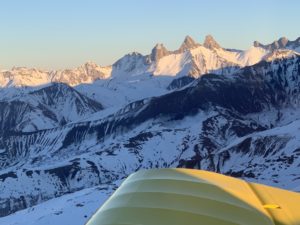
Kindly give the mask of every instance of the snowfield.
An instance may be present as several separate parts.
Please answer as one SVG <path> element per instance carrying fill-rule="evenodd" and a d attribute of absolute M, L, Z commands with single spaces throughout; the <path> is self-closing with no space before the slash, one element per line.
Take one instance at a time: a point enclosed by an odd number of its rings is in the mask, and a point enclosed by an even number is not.
<path fill-rule="evenodd" d="M 39 225 L 62 224 L 83 225 L 107 199 L 113 192 L 113 189 L 105 190 L 100 186 L 97 187 L 89 188 L 73 193 L 64 195 L 64 196 L 47 201 L 36 206 L 25 209 L 0 219 L 0 225 Z"/>

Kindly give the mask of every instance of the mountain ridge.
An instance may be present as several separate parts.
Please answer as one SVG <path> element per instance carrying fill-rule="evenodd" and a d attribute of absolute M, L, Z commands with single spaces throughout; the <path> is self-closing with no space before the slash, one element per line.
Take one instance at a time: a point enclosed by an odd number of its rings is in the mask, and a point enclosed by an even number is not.
<path fill-rule="evenodd" d="M 128 54 L 116 61 L 113 65 L 102 67 L 92 62 L 88 62 L 74 69 L 59 70 L 47 71 L 33 68 L 19 67 L 15 67 L 10 70 L 0 72 L 0 84 L 2 87 L 15 86 L 31 86 L 44 84 L 52 82 L 61 82 L 69 85 L 74 86 L 84 83 L 92 83 L 99 79 L 106 80 L 114 77 L 123 76 L 126 74 L 134 75 L 151 74 L 158 76 L 188 76 L 197 77 L 203 74 L 220 70 L 226 67 L 243 67 L 248 65 L 252 65 L 264 59 L 265 56 L 275 51 L 285 49 L 297 52 L 300 52 L 300 37 L 294 41 L 290 41 L 283 37 L 269 45 L 263 45 L 255 41 L 253 47 L 245 51 L 225 49 L 220 46 L 211 35 L 207 35 L 202 45 L 193 40 L 190 36 L 186 36 L 178 50 L 172 51 L 167 50 L 163 44 L 157 44 L 149 55 L 143 55 L 139 53 L 132 53 Z"/>

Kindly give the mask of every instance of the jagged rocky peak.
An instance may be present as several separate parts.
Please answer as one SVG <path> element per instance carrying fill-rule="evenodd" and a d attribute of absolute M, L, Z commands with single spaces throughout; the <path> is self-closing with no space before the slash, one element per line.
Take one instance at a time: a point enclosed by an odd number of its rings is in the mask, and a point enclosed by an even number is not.
<path fill-rule="evenodd" d="M 187 50 L 195 48 L 200 46 L 200 44 L 194 41 L 190 36 L 186 36 L 178 51 L 181 52 L 183 52 Z"/>
<path fill-rule="evenodd" d="M 163 44 L 159 43 L 157 44 L 156 44 L 154 48 L 152 50 L 150 57 L 151 57 L 151 61 L 155 61 L 155 62 L 159 60 L 161 58 L 168 55 L 169 53 L 169 52 L 165 47 Z"/>
<path fill-rule="evenodd" d="M 122 58 L 121 59 L 125 58 L 129 59 L 127 58 L 143 58 L 144 56 L 140 53 L 135 51 L 127 54 Z"/>
<path fill-rule="evenodd" d="M 288 44 L 289 40 L 285 37 L 281 37 L 278 41 L 278 44 L 284 47 Z"/>
<path fill-rule="evenodd" d="M 253 44 L 254 47 L 261 47 L 262 44 L 259 42 L 258 41 L 254 41 Z"/>
<path fill-rule="evenodd" d="M 89 61 L 87 62 L 83 65 L 80 68 L 84 69 L 87 74 L 93 74 L 98 71 L 99 72 L 106 67 L 102 67 L 96 63 L 92 61 Z M 109 67 L 108 65 L 107 69 Z"/>
<path fill-rule="evenodd" d="M 118 67 L 124 64 L 128 63 L 137 62 L 135 61 L 140 60 L 144 58 L 145 58 L 141 53 L 137 52 L 133 52 L 129 53 L 125 55 L 114 63 L 113 66 L 114 67 Z"/>
<path fill-rule="evenodd" d="M 254 47 L 259 47 L 263 48 L 267 50 L 273 51 L 279 49 L 287 48 L 292 49 L 294 49 L 300 46 L 300 37 L 298 38 L 294 41 L 289 41 L 286 37 L 282 37 L 275 41 L 270 44 L 265 45 L 260 43 L 261 42 L 255 41 L 254 42 Z"/>
<path fill-rule="evenodd" d="M 96 63 L 92 61 L 87 61 L 83 66 L 87 68 L 96 68 L 100 66 Z"/>
<path fill-rule="evenodd" d="M 221 47 L 216 41 L 213 37 L 212 35 L 207 35 L 205 38 L 203 46 L 209 49 L 212 49 L 221 48 Z"/>
<path fill-rule="evenodd" d="M 113 64 L 112 76 L 117 76 L 120 74 L 126 73 L 128 74 L 130 73 L 131 75 L 135 74 L 139 74 L 144 72 L 147 68 L 147 67 L 150 63 L 150 55 L 145 56 L 137 52 L 133 52 L 131 53 L 126 55 L 117 61 Z"/>
<path fill-rule="evenodd" d="M 273 42 L 270 47 L 272 48 L 272 50 L 278 49 L 286 47 L 286 45 L 287 45 L 289 41 L 286 37 L 282 37 L 280 38 L 276 41 Z"/>

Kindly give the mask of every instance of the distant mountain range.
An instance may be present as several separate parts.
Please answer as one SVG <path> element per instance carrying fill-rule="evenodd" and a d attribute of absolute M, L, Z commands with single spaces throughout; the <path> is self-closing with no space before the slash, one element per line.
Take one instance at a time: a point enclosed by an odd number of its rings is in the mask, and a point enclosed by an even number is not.
<path fill-rule="evenodd" d="M 257 42 L 247 51 L 222 48 L 209 34 L 202 45 L 187 36 L 178 50 L 169 51 L 161 44 L 157 44 L 148 56 L 134 53 L 124 56 L 111 66 L 102 67 L 90 62 L 73 70 L 51 71 L 23 68 L 17 68 L 0 72 L 0 216 L 6 216 L 12 213 L 41 203 L 56 198 L 85 189 L 99 187 L 107 195 L 112 191 L 111 187 L 115 186 L 132 172 L 146 168 L 181 167 L 209 170 L 256 182 L 269 184 L 292 190 L 300 191 L 300 113 L 300 38 L 292 42 L 283 37 L 269 45 L 263 45 Z"/>
<path fill-rule="evenodd" d="M 102 67 L 92 62 L 87 63 L 74 69 L 70 69 L 57 71 L 45 71 L 33 68 L 15 67 L 10 70 L 0 72 L 0 86 L 4 87 L 17 86 L 33 86 L 46 84 L 52 82 L 59 82 L 74 86 L 84 83 L 92 83 L 97 80 L 117 78 L 126 76 L 133 76 L 149 74 L 156 76 L 174 76 L 178 77 L 185 76 L 190 76 L 196 78 L 206 73 L 229 74 L 239 68 L 252 65 L 262 60 L 272 60 L 276 58 L 280 58 L 295 54 L 299 54 L 300 50 L 300 37 L 294 41 L 290 41 L 284 37 L 268 45 L 264 45 L 256 41 L 252 47 L 245 51 L 232 49 L 223 49 L 210 34 L 205 39 L 204 43 L 200 44 L 193 40 L 190 36 L 186 36 L 178 50 L 172 51 L 167 50 L 163 44 L 158 44 L 152 49 L 151 54 L 145 56 L 139 53 L 135 52 L 126 55 L 120 59 L 111 66 Z"/>

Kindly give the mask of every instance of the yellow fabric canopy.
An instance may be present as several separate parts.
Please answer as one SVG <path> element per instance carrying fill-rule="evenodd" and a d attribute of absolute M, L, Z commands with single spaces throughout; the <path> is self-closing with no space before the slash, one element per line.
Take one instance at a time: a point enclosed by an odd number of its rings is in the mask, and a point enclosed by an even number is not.
<path fill-rule="evenodd" d="M 258 184 L 252 183 L 215 173 L 205 171 L 185 169 L 158 169 L 154 170 L 143 170 L 135 173 L 128 177 L 119 188 L 96 213 L 92 216 L 87 225 L 300 225 L 300 194 L 280 189 Z"/>

